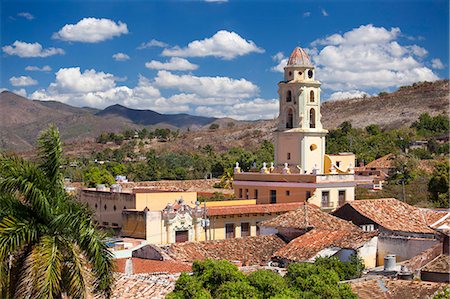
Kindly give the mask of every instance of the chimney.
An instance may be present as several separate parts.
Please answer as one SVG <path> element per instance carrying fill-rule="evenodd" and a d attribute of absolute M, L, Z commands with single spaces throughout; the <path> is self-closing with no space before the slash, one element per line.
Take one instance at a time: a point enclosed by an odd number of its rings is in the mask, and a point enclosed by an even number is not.
<path fill-rule="evenodd" d="M 126 261 L 125 266 L 125 275 L 132 275 L 133 273 L 133 263 L 132 258 L 128 258 Z"/>
<path fill-rule="evenodd" d="M 386 255 L 384 258 L 384 270 L 385 272 L 389 272 L 396 271 L 396 255 Z"/>

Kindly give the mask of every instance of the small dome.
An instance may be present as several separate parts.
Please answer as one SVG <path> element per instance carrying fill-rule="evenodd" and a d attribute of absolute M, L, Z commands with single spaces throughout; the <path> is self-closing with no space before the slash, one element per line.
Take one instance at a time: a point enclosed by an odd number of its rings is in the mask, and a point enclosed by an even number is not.
<path fill-rule="evenodd" d="M 297 46 L 291 54 L 288 61 L 287 66 L 303 65 L 307 65 L 309 66 L 312 64 L 308 55 L 302 48 L 298 47 Z"/>

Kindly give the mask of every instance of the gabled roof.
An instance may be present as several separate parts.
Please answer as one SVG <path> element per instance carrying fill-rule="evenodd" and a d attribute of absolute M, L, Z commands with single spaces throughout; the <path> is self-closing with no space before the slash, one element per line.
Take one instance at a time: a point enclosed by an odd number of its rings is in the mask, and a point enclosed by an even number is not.
<path fill-rule="evenodd" d="M 274 257 L 296 262 L 306 261 L 316 256 L 321 251 L 327 248 L 334 249 L 332 248 L 341 249 L 358 249 L 366 243 L 372 238 L 378 234 L 378 232 L 365 232 L 359 229 L 332 230 L 314 229 L 293 240 L 274 254 Z"/>
<path fill-rule="evenodd" d="M 290 203 L 268 204 L 255 204 L 245 205 L 225 206 L 207 207 L 207 212 L 208 216 L 229 215 L 251 214 L 254 213 L 262 214 L 267 213 L 273 213 L 286 212 L 290 211 L 295 210 L 303 204 L 299 202 L 294 203 Z"/>
<path fill-rule="evenodd" d="M 391 153 L 390 153 L 373 161 L 369 163 L 364 167 L 369 168 L 392 168 L 394 167 L 394 163 L 393 159 L 395 158 L 395 155 Z"/>
<path fill-rule="evenodd" d="M 443 245 L 442 243 L 438 243 L 410 259 L 401 262 L 398 264 L 406 266 L 407 269 L 411 271 L 416 271 L 418 270 L 441 254 L 443 250 Z"/>
<path fill-rule="evenodd" d="M 330 230 L 334 229 L 338 230 L 347 229 L 353 229 L 358 227 L 349 222 L 322 211 L 317 206 L 309 204 L 302 204 L 297 210 L 283 214 L 269 220 L 264 221 L 260 223 L 260 226 L 274 227 L 279 228 L 289 228 L 303 230 L 307 230 L 313 228 Z"/>
<path fill-rule="evenodd" d="M 422 271 L 438 273 L 445 273 L 450 275 L 450 256 L 443 254 L 442 254 L 437 257 L 425 265 L 421 270 Z"/>
<path fill-rule="evenodd" d="M 152 273 L 172 273 L 189 272 L 193 270 L 191 264 L 184 263 L 176 261 L 167 260 L 163 261 L 146 259 L 132 257 L 132 261 L 133 269 L 133 274 Z M 120 259 L 115 259 L 117 267 L 117 271 L 121 273 L 125 273 L 125 266 L 127 258 Z"/>
<path fill-rule="evenodd" d="M 270 261 L 272 254 L 287 244 L 282 239 L 275 235 L 265 235 L 263 236 L 253 236 L 249 237 L 220 240 L 215 240 L 196 242 L 175 243 L 170 245 L 160 247 L 172 258 L 178 261 L 191 262 L 197 260 L 213 259 L 220 260 L 239 261 L 253 265 L 265 264 Z"/>
<path fill-rule="evenodd" d="M 400 201 L 394 198 L 385 198 L 381 199 L 377 199 L 357 200 L 348 202 L 332 213 L 338 216 L 340 210 L 348 206 L 349 206 L 365 217 L 382 227 L 388 230 L 394 231 L 418 233 L 426 233 L 437 234 L 434 230 L 429 227 L 428 218 L 424 209 L 417 208 Z"/>

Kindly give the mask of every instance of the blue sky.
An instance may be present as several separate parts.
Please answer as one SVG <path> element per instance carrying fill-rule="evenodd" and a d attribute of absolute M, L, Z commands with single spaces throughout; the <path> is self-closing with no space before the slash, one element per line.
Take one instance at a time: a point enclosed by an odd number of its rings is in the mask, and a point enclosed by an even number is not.
<path fill-rule="evenodd" d="M 317 69 L 316 76 L 322 83 L 322 101 L 394 90 L 417 81 L 431 81 L 449 77 L 449 6 L 448 1 L 210 1 L 7 1 L 1 0 L 1 67 L 0 88 L 11 90 L 33 99 L 61 101 L 71 105 L 102 108 L 117 103 L 137 109 L 150 109 L 165 113 L 186 113 L 209 116 L 228 116 L 240 119 L 273 118 L 278 113 L 277 82 L 282 80 L 282 68 L 294 47 L 300 46 L 306 49 Z"/>

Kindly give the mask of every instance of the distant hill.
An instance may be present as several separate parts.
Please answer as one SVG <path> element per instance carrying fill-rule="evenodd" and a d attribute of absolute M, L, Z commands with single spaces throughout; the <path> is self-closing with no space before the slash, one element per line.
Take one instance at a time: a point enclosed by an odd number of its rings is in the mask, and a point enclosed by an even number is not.
<path fill-rule="evenodd" d="M 119 116 L 129 120 L 136 124 L 143 125 L 153 125 L 165 123 L 169 125 L 181 128 L 185 127 L 198 126 L 203 126 L 214 122 L 218 118 L 208 117 L 194 116 L 187 114 L 161 114 L 157 112 L 150 110 L 143 110 L 131 109 L 118 104 L 108 107 L 96 113 L 97 116 Z"/>
<path fill-rule="evenodd" d="M 111 106 L 103 110 L 86 107 L 82 108 L 74 107 L 60 102 L 50 101 L 32 101 L 8 91 L 2 91 L 0 95 L 0 148 L 16 151 L 26 151 L 33 148 L 39 132 L 47 127 L 51 123 L 55 123 L 60 130 L 62 139 L 66 141 L 81 140 L 91 140 L 103 132 L 119 132 L 128 129 L 138 129 L 155 126 L 175 128 L 201 127 L 215 121 L 215 118 L 193 116 L 185 114 L 165 115 L 149 110 L 136 110 L 117 105 Z"/>
<path fill-rule="evenodd" d="M 103 132 L 117 132 L 132 128 L 154 127 L 185 128 L 201 128 L 185 133 L 175 141 L 156 145 L 158 148 L 162 147 L 166 150 L 196 150 L 208 143 L 218 150 L 224 150 L 231 147 L 254 147 L 259 145 L 263 139 L 273 140 L 273 133 L 276 127 L 276 120 L 263 120 L 252 122 L 241 122 L 226 118 L 220 119 L 194 116 L 186 114 L 162 114 L 149 110 L 137 110 L 118 105 L 114 105 L 102 110 L 90 108 L 79 108 L 56 102 L 32 101 L 9 92 L 1 92 L 0 97 L 0 147 L 18 151 L 30 150 L 39 132 L 52 122 L 57 123 L 64 141 L 76 141 L 70 151 L 76 154 L 81 142 L 86 141 L 82 152 L 87 153 L 100 149 L 98 144 L 87 142 Z M 376 124 L 384 128 L 394 128 L 411 125 L 421 114 L 426 112 L 432 115 L 449 112 L 449 80 L 442 80 L 431 83 L 417 83 L 380 96 L 334 101 L 328 101 L 322 104 L 321 114 L 324 128 L 329 129 L 335 128 L 345 121 L 350 121 L 354 127 L 365 127 L 370 124 Z M 214 122 L 221 125 L 219 130 L 208 130 L 209 124 Z"/>

